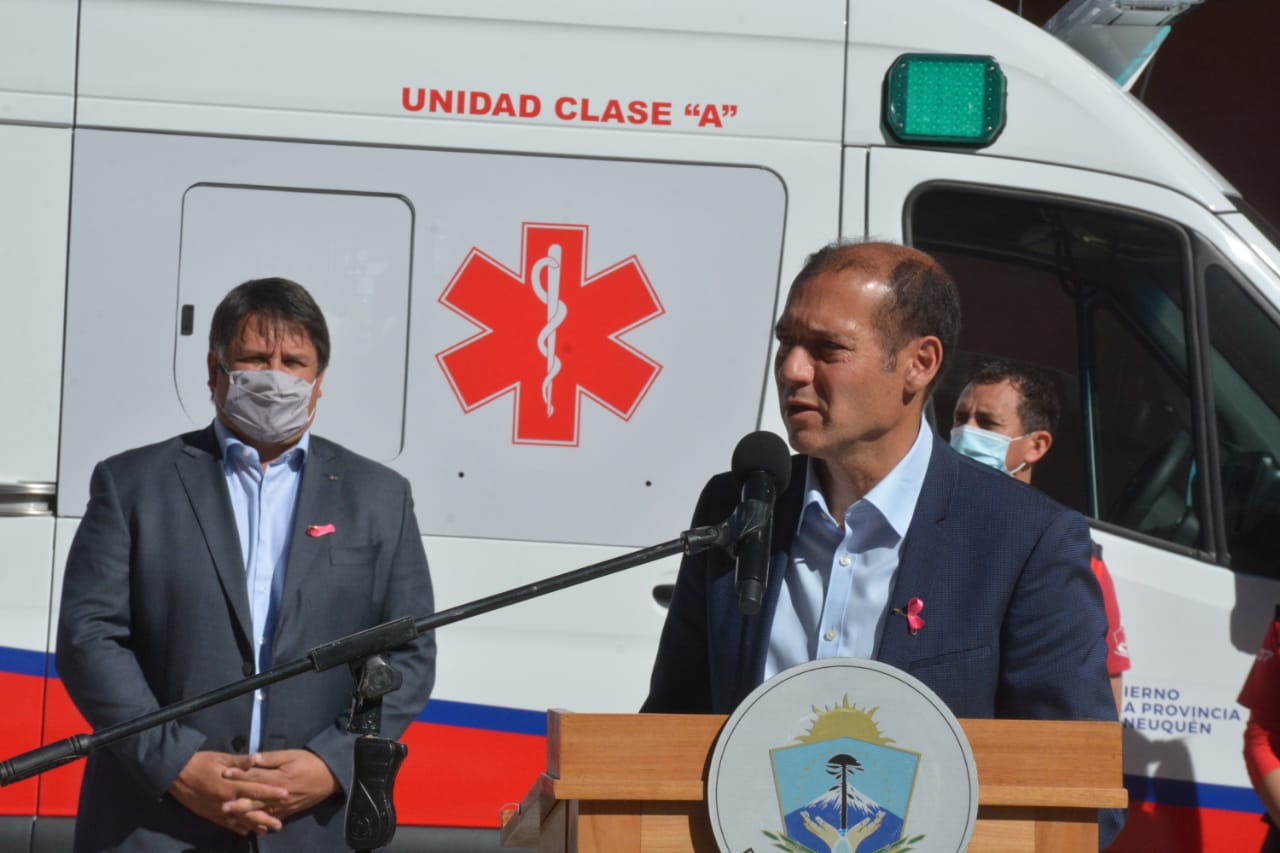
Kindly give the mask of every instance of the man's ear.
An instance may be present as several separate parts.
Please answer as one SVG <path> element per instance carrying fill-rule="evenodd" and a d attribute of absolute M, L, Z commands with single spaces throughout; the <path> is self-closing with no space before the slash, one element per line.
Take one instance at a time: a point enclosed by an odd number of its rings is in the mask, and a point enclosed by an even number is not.
<path fill-rule="evenodd" d="M 906 346 L 901 354 L 908 360 L 904 374 L 905 392 L 913 395 L 925 391 L 939 372 L 943 357 L 942 344 L 936 336 L 924 336 L 914 340 Z"/>
<path fill-rule="evenodd" d="M 1052 434 L 1046 430 L 1036 430 L 1029 434 L 1026 440 L 1030 446 L 1024 458 L 1026 465 L 1033 465 L 1047 454 L 1053 442 Z"/>
<path fill-rule="evenodd" d="M 208 379 L 207 383 L 210 390 L 211 394 L 215 391 L 218 369 L 219 371 L 218 357 L 214 352 L 208 352 L 207 359 Z"/>

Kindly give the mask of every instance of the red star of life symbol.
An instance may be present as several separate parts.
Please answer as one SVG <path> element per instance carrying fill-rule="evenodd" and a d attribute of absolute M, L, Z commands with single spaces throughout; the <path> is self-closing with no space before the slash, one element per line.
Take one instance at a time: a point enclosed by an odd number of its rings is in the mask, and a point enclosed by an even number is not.
<path fill-rule="evenodd" d="M 582 397 L 588 397 L 624 420 L 629 420 L 663 367 L 621 339 L 624 334 L 665 313 L 645 273 L 634 255 L 590 276 L 586 275 L 588 226 L 523 223 L 521 268 L 514 272 L 473 246 L 438 301 L 480 328 L 480 332 L 435 356 L 465 413 L 514 392 L 513 444 L 578 445 Z"/>

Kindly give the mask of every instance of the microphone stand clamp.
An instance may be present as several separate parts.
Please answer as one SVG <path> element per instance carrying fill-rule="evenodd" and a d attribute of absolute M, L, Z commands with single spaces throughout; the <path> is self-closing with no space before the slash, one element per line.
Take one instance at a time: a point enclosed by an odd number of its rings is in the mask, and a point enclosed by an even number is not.
<path fill-rule="evenodd" d="M 362 853 L 387 846 L 395 835 L 396 821 L 393 795 L 395 778 L 409 748 L 398 741 L 380 736 L 382 697 L 400 687 L 404 677 L 380 654 L 373 654 L 360 661 L 353 661 L 349 664 L 356 682 L 347 731 L 359 735 L 355 743 L 352 785 L 348 800 L 345 823 L 345 838 L 351 848 Z"/>

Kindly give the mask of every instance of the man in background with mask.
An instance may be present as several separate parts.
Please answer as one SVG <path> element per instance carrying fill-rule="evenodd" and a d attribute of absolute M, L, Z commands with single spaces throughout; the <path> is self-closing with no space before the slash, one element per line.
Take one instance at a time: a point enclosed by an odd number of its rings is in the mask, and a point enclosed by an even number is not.
<path fill-rule="evenodd" d="M 212 316 L 207 367 L 216 416 L 210 427 L 117 455 L 95 466 L 88 505 L 68 555 L 57 638 L 56 667 L 74 703 L 96 730 L 295 660 L 316 646 L 393 619 L 425 616 L 433 610 L 431 581 L 406 479 L 310 432 L 331 348 L 325 318 L 308 292 L 295 282 L 274 278 L 246 282 L 227 294 Z M 85 768 L 76 829 L 75 851 L 281 851 L 346 849 L 343 815 L 352 776 L 354 735 L 345 731 L 354 684 L 346 666 L 301 675 L 146 731 L 90 755 Z M 434 679 L 435 640 L 426 636 L 387 657 L 403 676 L 403 685 L 383 701 L 382 734 L 397 738 L 425 705 Z"/>
<path fill-rule="evenodd" d="M 990 360 L 980 364 L 956 400 L 950 445 L 959 452 L 1028 484 L 1032 482 L 1034 466 L 1049 452 L 1060 416 L 1059 395 L 1051 377 L 1040 369 L 1003 360 Z M 1118 711 L 1122 706 L 1122 676 L 1131 667 L 1127 644 L 1112 580 L 1101 555 L 1101 548 L 1095 541 L 1092 545 L 1091 565 L 1102 592 L 1108 625 L 1107 643 L 1108 647 L 1107 666 Z"/>

